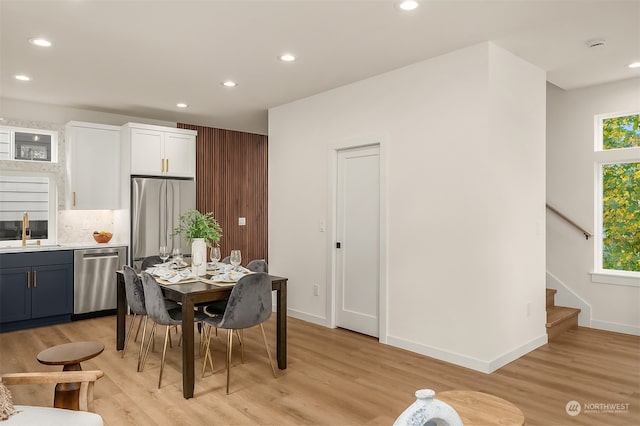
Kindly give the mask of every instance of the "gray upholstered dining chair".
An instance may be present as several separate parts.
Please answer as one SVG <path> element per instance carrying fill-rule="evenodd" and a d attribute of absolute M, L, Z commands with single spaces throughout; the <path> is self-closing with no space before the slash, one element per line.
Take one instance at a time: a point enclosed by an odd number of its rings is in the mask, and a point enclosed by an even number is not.
<path fill-rule="evenodd" d="M 156 325 L 163 325 L 166 327 L 164 344 L 158 384 L 158 388 L 160 388 L 162 378 L 167 346 L 169 339 L 169 334 L 170 326 L 179 325 L 182 323 L 182 313 L 181 308 L 168 309 L 159 284 L 155 280 L 150 274 L 142 271 L 142 281 L 145 299 L 145 307 L 148 315 L 154 322 L 142 361 L 142 367 L 144 367 L 150 346 L 151 346 L 155 332 Z M 194 312 L 194 322 L 202 322 L 207 315 L 199 312 Z"/>
<path fill-rule="evenodd" d="M 253 272 L 263 272 L 268 273 L 268 266 L 267 262 L 263 259 L 256 259 L 249 262 L 246 267 L 249 270 Z"/>
<path fill-rule="evenodd" d="M 141 371 L 141 365 L 142 353 L 147 325 L 147 314 L 145 306 L 145 300 L 143 286 L 140 278 L 132 267 L 124 264 L 123 269 L 125 287 L 126 299 L 133 317 L 127 333 L 125 337 L 124 347 L 122 353 L 122 358 L 124 358 L 126 350 L 136 318 L 139 314 L 140 319 L 134 340 L 137 340 L 140 327 L 144 318 L 144 324 L 142 336 L 138 353 L 137 372 Z"/>
<path fill-rule="evenodd" d="M 162 259 L 158 256 L 149 256 L 145 258 L 144 258 L 141 265 L 141 270 L 144 271 L 148 268 L 157 264 L 161 264 L 163 263 Z"/>
<path fill-rule="evenodd" d="M 226 393 L 229 395 L 230 369 L 233 331 L 246 329 L 254 326 L 259 325 L 273 374 L 277 378 L 262 323 L 270 317 L 272 312 L 272 289 L 270 277 L 267 273 L 254 273 L 242 277 L 233 288 L 223 315 L 205 318 L 204 322 L 212 327 L 226 329 L 227 333 L 226 378 Z M 205 350 L 205 367 L 207 357 L 211 357 L 210 348 L 210 333 L 209 333 Z"/>
<path fill-rule="evenodd" d="M 205 312 L 210 316 L 221 315 L 223 314 L 227 304 L 228 300 L 220 300 L 213 302 L 209 303 L 205 308 Z M 268 273 L 268 265 L 264 259 L 257 259 L 249 262 L 245 268 L 253 272 L 263 272 Z"/>

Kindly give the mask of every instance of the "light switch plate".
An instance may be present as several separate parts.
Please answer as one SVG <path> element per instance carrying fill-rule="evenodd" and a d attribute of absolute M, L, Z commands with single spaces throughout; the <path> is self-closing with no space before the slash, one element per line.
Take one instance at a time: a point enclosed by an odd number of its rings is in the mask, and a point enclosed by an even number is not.
<path fill-rule="evenodd" d="M 241 226 L 245 226 L 246 224 L 246 218 L 244 217 L 239 217 L 238 220 L 238 225 Z"/>

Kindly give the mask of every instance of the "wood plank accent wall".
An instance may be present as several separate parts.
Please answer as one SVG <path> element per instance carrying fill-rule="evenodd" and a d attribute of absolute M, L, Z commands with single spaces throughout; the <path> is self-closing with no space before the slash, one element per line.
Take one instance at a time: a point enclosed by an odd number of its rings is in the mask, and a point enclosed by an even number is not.
<path fill-rule="evenodd" d="M 268 259 L 268 181 L 268 137 L 264 135 L 178 123 L 177 128 L 197 130 L 196 149 L 196 208 L 202 212 L 212 211 L 224 231 L 220 243 L 222 257 L 229 256 L 231 249 L 241 249 L 243 266 L 253 259 Z M 246 226 L 238 226 L 239 217 L 246 217 Z"/>

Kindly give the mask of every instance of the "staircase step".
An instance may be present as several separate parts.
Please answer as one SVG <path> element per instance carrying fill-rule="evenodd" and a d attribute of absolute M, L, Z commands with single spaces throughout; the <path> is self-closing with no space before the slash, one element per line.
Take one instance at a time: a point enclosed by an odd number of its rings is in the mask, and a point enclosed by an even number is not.
<path fill-rule="evenodd" d="M 555 295 L 558 291 L 555 289 L 546 288 L 546 307 L 547 309 L 552 308 L 555 306 Z"/>
<path fill-rule="evenodd" d="M 546 325 L 549 342 L 554 339 L 559 335 L 565 331 L 578 326 L 578 315 L 581 311 L 580 309 L 574 308 L 555 306 L 555 307 L 547 309 L 547 320 Z"/>

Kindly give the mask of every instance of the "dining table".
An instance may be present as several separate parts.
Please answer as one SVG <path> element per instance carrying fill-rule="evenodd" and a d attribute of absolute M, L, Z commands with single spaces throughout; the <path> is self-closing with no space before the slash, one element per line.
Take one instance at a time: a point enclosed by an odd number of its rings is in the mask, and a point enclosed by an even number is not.
<path fill-rule="evenodd" d="M 182 331 L 183 335 L 182 356 L 183 398 L 188 399 L 193 397 L 195 384 L 194 347 L 194 310 L 196 306 L 219 300 L 228 300 L 233 287 L 218 285 L 203 277 L 194 281 L 188 282 L 180 282 L 168 285 L 160 284 L 164 297 L 180 303 L 182 308 Z M 276 292 L 276 355 L 278 368 L 282 370 L 287 369 L 287 278 L 270 275 L 272 290 Z M 116 271 L 117 291 L 116 350 L 124 350 L 126 316 L 128 305 L 126 299 L 124 276 L 123 271 Z"/>

